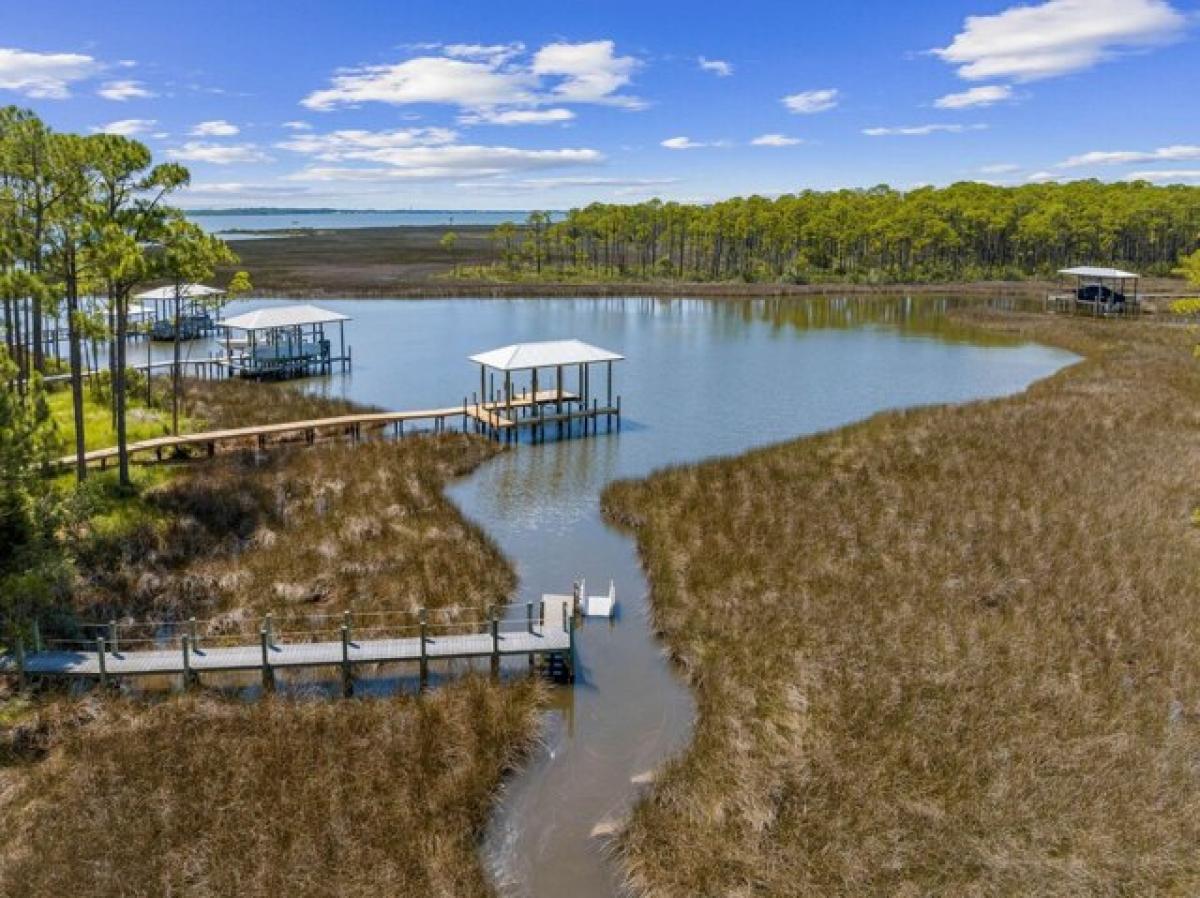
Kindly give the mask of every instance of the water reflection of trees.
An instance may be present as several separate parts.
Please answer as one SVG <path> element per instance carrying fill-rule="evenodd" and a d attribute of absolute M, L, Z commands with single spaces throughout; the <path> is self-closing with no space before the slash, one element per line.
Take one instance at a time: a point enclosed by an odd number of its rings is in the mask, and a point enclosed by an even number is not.
<path fill-rule="evenodd" d="M 969 305 L 1010 310 L 1036 307 L 1036 303 L 1028 299 L 1005 297 L 986 299 L 957 297 L 950 295 L 863 295 L 858 296 L 804 296 L 743 299 L 700 298 L 692 299 L 668 298 L 615 299 L 598 301 L 628 312 L 632 306 L 639 316 L 668 317 L 704 316 L 714 320 L 720 334 L 733 334 L 750 324 L 765 323 L 777 330 L 848 330 L 869 326 L 892 328 L 907 335 L 935 337 L 946 341 L 990 345 L 1011 345 L 1018 341 L 964 325 L 946 313 Z"/>

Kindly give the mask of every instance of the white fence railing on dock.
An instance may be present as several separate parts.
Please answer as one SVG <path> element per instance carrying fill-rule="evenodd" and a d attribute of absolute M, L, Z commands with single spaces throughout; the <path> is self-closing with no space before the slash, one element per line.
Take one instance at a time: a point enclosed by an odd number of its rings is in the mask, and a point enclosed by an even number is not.
<path fill-rule="evenodd" d="M 11 655 L 0 657 L 0 672 L 16 673 L 23 681 L 34 676 L 98 679 L 103 685 L 113 678 L 160 675 L 183 677 L 186 684 L 202 673 L 261 670 L 264 686 L 273 687 L 276 670 L 341 666 L 345 690 L 351 690 L 353 666 L 365 664 L 417 662 L 422 684 L 427 683 L 429 662 L 456 659 L 490 659 L 495 673 L 503 656 L 565 655 L 571 667 L 575 624 L 571 597 L 546 597 L 540 602 L 495 607 L 481 619 L 477 609 L 445 608 L 407 612 L 389 611 L 267 616 L 255 621 L 235 617 L 157 621 L 76 624 L 77 636 L 42 640 L 35 626 L 32 646 L 19 639 Z M 474 616 L 460 617 L 466 610 Z"/>

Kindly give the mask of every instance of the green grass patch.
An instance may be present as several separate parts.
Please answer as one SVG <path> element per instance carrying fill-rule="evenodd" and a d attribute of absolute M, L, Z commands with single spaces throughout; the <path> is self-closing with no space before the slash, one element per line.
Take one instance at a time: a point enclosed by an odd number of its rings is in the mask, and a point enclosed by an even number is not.
<path fill-rule="evenodd" d="M 84 387 L 84 423 L 85 445 L 88 450 L 106 448 L 116 445 L 117 439 L 108 394 L 99 395 Z M 131 442 L 169 434 L 171 429 L 171 409 L 148 407 L 143 399 L 130 396 L 127 405 L 127 435 Z M 75 437 L 73 404 L 70 390 L 63 389 L 48 393 L 47 400 L 61 440 L 62 452 L 67 453 L 73 449 Z M 185 432 L 192 422 L 181 416 L 180 429 Z"/>

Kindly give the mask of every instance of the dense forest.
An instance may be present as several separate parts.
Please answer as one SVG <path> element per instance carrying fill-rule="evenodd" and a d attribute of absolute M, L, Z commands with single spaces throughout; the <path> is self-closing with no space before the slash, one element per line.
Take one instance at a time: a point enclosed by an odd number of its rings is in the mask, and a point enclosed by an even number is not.
<path fill-rule="evenodd" d="M 776 281 L 792 283 L 833 280 L 877 282 L 1018 278 L 1043 275 L 1073 264 L 1102 264 L 1127 267 L 1144 274 L 1169 274 L 1181 256 L 1200 248 L 1200 187 L 1156 186 L 1142 182 L 1108 184 L 1090 180 L 1003 187 L 968 181 L 943 188 L 926 187 L 905 192 L 882 186 L 864 190 L 812 191 L 770 199 L 762 197 L 736 198 L 704 206 L 655 201 L 632 205 L 596 204 L 572 210 L 557 222 L 547 213 L 533 212 L 523 229 L 505 224 L 493 235 L 503 258 L 498 272 L 550 278 L 591 277 L 653 279 Z"/>

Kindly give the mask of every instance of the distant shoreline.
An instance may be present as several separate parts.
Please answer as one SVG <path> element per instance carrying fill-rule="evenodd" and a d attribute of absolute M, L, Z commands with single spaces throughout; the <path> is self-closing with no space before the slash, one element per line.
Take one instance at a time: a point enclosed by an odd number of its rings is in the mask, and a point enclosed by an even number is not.
<path fill-rule="evenodd" d="M 260 239 L 230 240 L 241 261 L 237 267 L 250 271 L 256 296 L 275 298 L 545 298 L 557 297 L 750 298 L 827 295 L 894 295 L 900 293 L 949 294 L 964 296 L 1005 296 L 1037 298 L 1064 287 L 1061 283 L 1043 280 L 951 282 L 888 284 L 823 283 L 809 284 L 645 281 L 579 282 L 497 281 L 453 278 L 455 266 L 487 266 L 499 258 L 491 239 L 493 226 L 468 224 L 460 226 L 422 225 L 336 229 L 312 228 L 299 233 L 285 228 L 239 232 Z M 1144 292 L 1186 294 L 1185 282 L 1164 278 L 1146 278 L 1143 283 Z M 453 251 L 441 245 L 441 238 L 451 230 L 458 236 Z"/>

